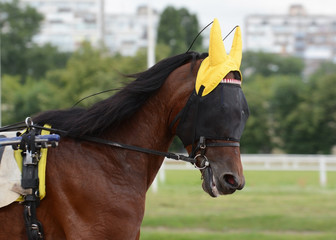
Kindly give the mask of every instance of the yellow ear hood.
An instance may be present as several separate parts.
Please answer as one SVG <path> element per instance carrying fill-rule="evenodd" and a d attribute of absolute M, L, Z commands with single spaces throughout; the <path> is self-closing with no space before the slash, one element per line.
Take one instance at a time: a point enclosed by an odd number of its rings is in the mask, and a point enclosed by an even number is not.
<path fill-rule="evenodd" d="M 204 86 L 204 90 L 202 96 L 206 95 L 212 91 L 230 71 L 237 71 L 241 74 L 239 69 L 241 64 L 242 54 L 242 41 L 240 28 L 239 25 L 236 29 L 233 41 L 231 50 L 228 56 L 226 52 L 222 38 L 220 26 L 218 21 L 215 17 L 210 33 L 209 56 L 204 59 L 199 69 L 196 80 L 195 89 L 197 93 L 202 85 Z"/>

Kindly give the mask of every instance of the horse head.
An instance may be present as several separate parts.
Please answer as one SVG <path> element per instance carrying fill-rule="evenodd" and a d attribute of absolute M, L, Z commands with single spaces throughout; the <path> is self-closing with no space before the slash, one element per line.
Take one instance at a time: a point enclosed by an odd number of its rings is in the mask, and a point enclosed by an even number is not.
<path fill-rule="evenodd" d="M 221 194 L 230 194 L 243 188 L 245 183 L 240 155 L 239 142 L 247 119 L 249 115 L 249 109 L 244 95 L 241 88 L 242 77 L 239 69 L 242 56 L 241 34 L 238 26 L 235 34 L 230 54 L 226 54 L 223 42 L 221 36 L 220 28 L 217 20 L 215 18 L 210 34 L 209 56 L 202 61 L 198 70 L 194 90 L 180 112 L 176 116 L 171 125 L 189 153 L 191 157 L 195 158 L 196 162 L 195 166 L 202 172 L 203 184 L 203 188 L 210 196 L 215 197 Z"/>

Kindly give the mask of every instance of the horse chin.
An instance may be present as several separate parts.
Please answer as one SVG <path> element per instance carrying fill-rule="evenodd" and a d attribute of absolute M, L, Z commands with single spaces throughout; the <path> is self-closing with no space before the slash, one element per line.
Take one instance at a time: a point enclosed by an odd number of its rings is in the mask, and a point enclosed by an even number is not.
<path fill-rule="evenodd" d="M 203 180 L 202 187 L 204 191 L 210 195 L 210 196 L 215 198 L 219 196 L 220 195 L 224 195 L 231 194 L 235 192 L 235 190 L 231 189 L 226 191 L 222 191 L 217 188 L 216 181 L 212 171 L 211 167 L 207 167 L 207 168 L 203 170 Z"/>
<path fill-rule="evenodd" d="M 216 186 L 216 184 L 214 176 L 211 168 L 209 167 L 207 167 L 207 168 L 203 170 L 203 181 L 202 186 L 203 190 L 207 193 L 212 197 L 218 197 L 220 194 Z"/>

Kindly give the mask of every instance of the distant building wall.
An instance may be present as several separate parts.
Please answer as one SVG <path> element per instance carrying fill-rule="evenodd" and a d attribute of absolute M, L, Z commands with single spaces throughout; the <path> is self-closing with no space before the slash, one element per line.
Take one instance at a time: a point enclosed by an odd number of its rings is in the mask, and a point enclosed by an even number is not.
<path fill-rule="evenodd" d="M 33 41 L 38 44 L 50 43 L 58 47 L 62 51 L 73 51 L 78 48 L 78 47 L 82 41 L 86 40 L 90 42 L 94 45 L 98 44 L 99 38 L 98 13 L 99 13 L 99 1 L 95 0 L 69 0 L 65 1 L 53 0 L 21 0 L 22 3 L 27 4 L 37 9 L 40 13 L 44 15 L 44 20 L 40 28 L 40 32 L 34 36 Z"/>
<path fill-rule="evenodd" d="M 288 14 L 280 15 L 269 15 L 265 14 L 251 15 L 247 16 L 245 20 L 245 44 L 246 50 L 262 51 L 284 55 L 291 55 L 303 58 L 307 65 L 307 75 L 314 69 L 309 68 L 309 65 L 316 66 L 316 63 L 323 61 L 331 61 L 336 62 L 336 15 L 312 15 L 308 14 L 302 5 L 292 5 L 289 9 Z"/>
<path fill-rule="evenodd" d="M 123 55 L 128 56 L 134 55 L 138 50 L 140 48 L 147 47 L 147 43 L 148 35 L 147 30 L 148 22 L 147 7 L 142 6 L 137 9 L 136 14 L 111 14 L 105 15 L 105 43 L 112 53 L 116 53 L 118 52 Z M 155 11 L 153 11 L 152 16 L 152 21 L 154 32 L 155 34 L 158 27 L 159 18 L 159 14 Z M 154 37 L 156 42 L 156 34 Z"/>
<path fill-rule="evenodd" d="M 123 55 L 133 55 L 137 52 L 139 48 L 147 46 L 147 7 L 139 7 L 134 14 L 111 14 L 102 12 L 103 0 L 68 0 L 64 1 L 56 0 L 21 0 L 22 3 L 33 7 L 43 14 L 45 18 L 38 34 L 32 39 L 36 43 L 42 45 L 46 43 L 50 43 L 56 46 L 62 51 L 75 51 L 84 40 L 88 41 L 96 47 L 103 42 L 109 49 L 111 53 L 120 53 Z M 154 10 L 152 16 L 153 24 L 153 28 L 157 29 L 159 18 L 159 14 Z M 104 22 L 101 21 L 103 16 Z"/>

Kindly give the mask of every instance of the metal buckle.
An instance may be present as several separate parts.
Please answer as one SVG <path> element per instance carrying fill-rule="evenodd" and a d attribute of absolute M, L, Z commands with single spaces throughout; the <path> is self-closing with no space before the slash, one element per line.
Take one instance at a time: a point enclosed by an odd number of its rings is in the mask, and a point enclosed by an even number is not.
<path fill-rule="evenodd" d="M 39 228 L 37 224 L 32 224 L 31 227 L 32 230 L 37 230 L 39 233 Z"/>
<path fill-rule="evenodd" d="M 193 164 L 196 169 L 201 170 L 205 169 L 206 167 L 210 166 L 210 164 L 206 156 L 201 154 L 198 154 L 194 157 L 195 163 Z M 198 167 L 196 163 L 197 162 L 197 158 L 199 158 L 200 157 L 204 158 L 203 159 L 201 163 L 201 167 Z M 203 168 L 202 166 L 203 164 Z"/>
<path fill-rule="evenodd" d="M 28 117 L 25 119 L 25 123 L 28 129 L 30 129 L 32 127 L 33 123 L 32 119 L 30 118 L 32 117 Z"/>
<path fill-rule="evenodd" d="M 199 148 L 203 150 L 206 148 L 205 138 L 202 136 L 200 138 L 199 144 Z"/>
<path fill-rule="evenodd" d="M 36 231 L 36 235 L 37 233 L 39 239 L 43 239 L 43 237 L 42 233 L 39 228 L 38 224 L 31 224 L 31 229 L 34 231 Z"/>

